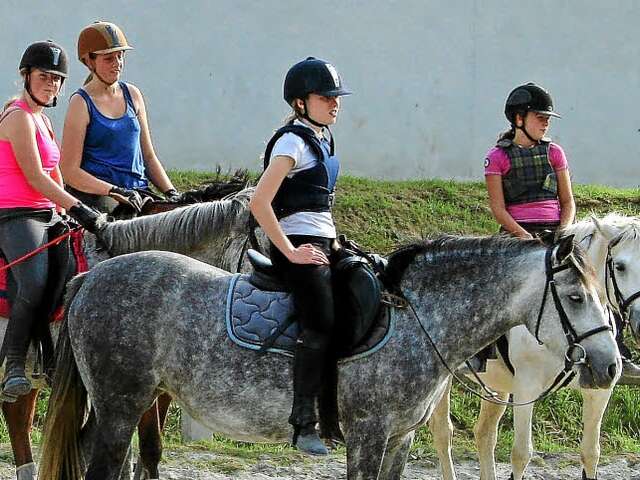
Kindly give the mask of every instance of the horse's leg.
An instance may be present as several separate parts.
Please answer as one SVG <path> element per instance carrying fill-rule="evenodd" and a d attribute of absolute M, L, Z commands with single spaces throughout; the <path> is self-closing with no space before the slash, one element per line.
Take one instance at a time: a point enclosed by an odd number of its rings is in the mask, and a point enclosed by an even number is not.
<path fill-rule="evenodd" d="M 514 406 L 513 411 L 514 421 L 514 442 L 512 447 L 511 458 L 513 480 L 522 480 L 524 472 L 533 454 L 532 426 L 533 404 L 521 406 Z M 535 398 L 539 395 L 540 390 L 525 390 L 526 393 L 522 392 L 519 394 L 514 393 L 514 403 L 520 403 Z"/>
<path fill-rule="evenodd" d="M 380 480 L 400 480 L 406 464 L 410 448 L 416 432 L 412 431 L 400 437 L 390 439 L 388 443 L 380 475 Z"/>
<path fill-rule="evenodd" d="M 160 431 L 162 431 L 165 425 L 169 407 L 172 400 L 172 397 L 167 393 L 162 393 L 156 400 L 158 408 L 158 415 L 160 427 Z"/>
<path fill-rule="evenodd" d="M 38 393 L 38 389 L 32 389 L 30 393 L 19 397 L 14 403 L 2 402 L 2 410 L 7 426 L 13 452 L 19 480 L 28 480 L 35 479 L 35 467 L 33 460 L 30 439 L 30 431 L 32 426 Z"/>
<path fill-rule="evenodd" d="M 126 460 L 129 451 L 131 439 L 135 429 L 135 420 L 129 421 L 125 421 L 111 418 L 111 419 L 100 421 L 96 423 L 96 427 L 103 433 L 95 437 L 95 442 L 92 448 L 92 454 L 86 475 L 84 480 L 119 480 L 124 473 L 124 469 L 128 467 Z"/>
<path fill-rule="evenodd" d="M 347 423 L 345 430 L 345 436 L 347 448 L 347 480 L 378 480 L 388 442 L 388 429 L 377 420 L 379 419 L 355 421 Z"/>
<path fill-rule="evenodd" d="M 607 405 L 613 389 L 603 390 L 581 389 L 583 400 L 583 435 L 581 443 L 581 455 L 584 471 L 587 479 L 597 479 L 597 469 L 600 453 L 600 431 L 602 419 Z"/>
<path fill-rule="evenodd" d="M 453 432 L 453 426 L 450 419 L 450 405 L 451 379 L 449 379 L 447 386 L 440 400 L 436 406 L 429 420 L 429 427 L 432 434 L 434 445 L 438 455 L 443 480 L 456 480 L 456 476 L 451 451 Z"/>
<path fill-rule="evenodd" d="M 171 395 L 164 393 L 157 397 L 153 404 L 143 415 L 138 425 L 139 444 L 140 454 L 137 462 L 134 476 L 134 480 L 144 480 L 148 479 L 159 478 L 158 465 L 162 456 L 162 438 L 161 433 L 165 424 L 169 407 L 172 400 Z"/>
<path fill-rule="evenodd" d="M 474 428 L 474 434 L 476 446 L 478 450 L 478 454 L 480 467 L 480 478 L 483 480 L 496 480 L 495 455 L 495 449 L 497 441 L 499 422 L 503 415 L 506 409 L 506 405 L 500 405 L 482 400 L 480 412 Z M 497 400 L 504 401 L 508 400 L 508 393 L 501 392 L 497 392 Z"/>

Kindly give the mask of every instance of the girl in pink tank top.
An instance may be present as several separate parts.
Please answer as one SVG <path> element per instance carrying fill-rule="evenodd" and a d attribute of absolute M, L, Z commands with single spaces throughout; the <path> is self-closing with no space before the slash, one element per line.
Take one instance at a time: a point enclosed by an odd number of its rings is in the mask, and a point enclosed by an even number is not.
<path fill-rule="evenodd" d="M 9 102 L 0 116 L 0 253 L 8 263 L 22 257 L 49 241 L 50 228 L 62 221 L 55 209 L 65 209 L 83 226 L 94 233 L 98 231 L 99 214 L 81 203 L 64 190 L 59 168 L 60 152 L 49 120 L 43 113 L 43 108 L 56 106 L 56 97 L 67 74 L 67 55 L 60 46 L 50 41 L 31 44 L 22 56 L 19 69 L 24 81 L 24 87 L 19 98 Z M 10 402 L 31 391 L 31 385 L 25 374 L 25 361 L 32 334 L 36 321 L 46 321 L 47 314 L 54 307 L 46 296 L 49 278 L 49 255 L 54 255 L 50 249 L 12 267 L 11 274 L 16 288 L 8 294 L 11 312 L 1 351 L 4 355 L 0 362 L 6 359 L 5 376 L 2 382 L 2 400 Z M 36 338 L 47 346 L 46 339 Z"/>

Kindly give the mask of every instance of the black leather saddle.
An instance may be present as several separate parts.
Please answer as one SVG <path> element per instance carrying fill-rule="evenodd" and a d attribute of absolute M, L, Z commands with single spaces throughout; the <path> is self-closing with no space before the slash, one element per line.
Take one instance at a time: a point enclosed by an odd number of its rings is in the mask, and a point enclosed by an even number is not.
<path fill-rule="evenodd" d="M 332 266 L 332 272 L 334 296 L 337 322 L 334 336 L 336 341 L 336 348 L 340 351 L 349 351 L 364 341 L 370 332 L 381 310 L 382 290 L 382 285 L 376 274 L 370 260 L 347 248 L 342 248 L 335 253 L 337 259 Z M 255 250 L 249 249 L 247 254 L 253 269 L 249 277 L 249 282 L 261 290 L 290 292 L 291 290 L 286 281 L 273 265 L 270 259 Z M 380 256 L 375 259 L 383 264 Z"/>

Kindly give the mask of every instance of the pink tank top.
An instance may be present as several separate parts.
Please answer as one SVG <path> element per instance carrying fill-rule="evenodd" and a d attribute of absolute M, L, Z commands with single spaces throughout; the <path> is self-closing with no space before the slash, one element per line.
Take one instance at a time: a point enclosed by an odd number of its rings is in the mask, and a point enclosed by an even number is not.
<path fill-rule="evenodd" d="M 54 208 L 54 203 L 44 196 L 30 185 L 16 160 L 11 143 L 5 140 L 0 140 L 0 208 L 14 208 L 18 207 L 35 208 Z M 52 139 L 48 131 L 43 131 L 33 115 L 29 106 L 23 100 L 17 100 L 8 108 L 17 107 L 31 114 L 36 127 L 36 141 L 43 169 L 49 176 L 58 164 L 60 159 L 60 151 L 55 139 Z"/>

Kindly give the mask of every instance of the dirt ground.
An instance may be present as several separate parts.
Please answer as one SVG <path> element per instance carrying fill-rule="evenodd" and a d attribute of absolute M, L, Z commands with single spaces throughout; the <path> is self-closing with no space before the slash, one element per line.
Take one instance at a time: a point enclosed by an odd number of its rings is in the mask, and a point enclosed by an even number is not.
<path fill-rule="evenodd" d="M 294 480 L 346 479 L 346 460 L 343 454 L 333 454 L 326 458 L 313 458 L 296 455 L 274 458 L 269 455 L 262 455 L 257 460 L 211 453 L 203 450 L 185 449 L 165 451 L 160 478 L 170 480 Z M 579 480 L 581 476 L 581 469 L 578 455 L 556 454 L 550 455 L 536 456 L 528 468 L 527 480 Z M 599 480 L 640 480 L 640 455 L 625 455 L 603 459 L 599 471 Z M 417 461 L 412 459 L 404 472 L 403 479 L 412 480 L 429 480 L 441 478 L 436 464 L 428 460 Z M 459 480 L 479 479 L 479 469 L 476 461 L 463 461 L 455 466 Z M 14 480 L 15 474 L 8 453 L 4 447 L 0 452 L 0 480 Z M 511 468 L 506 464 L 499 464 L 498 478 L 507 480 Z"/>

